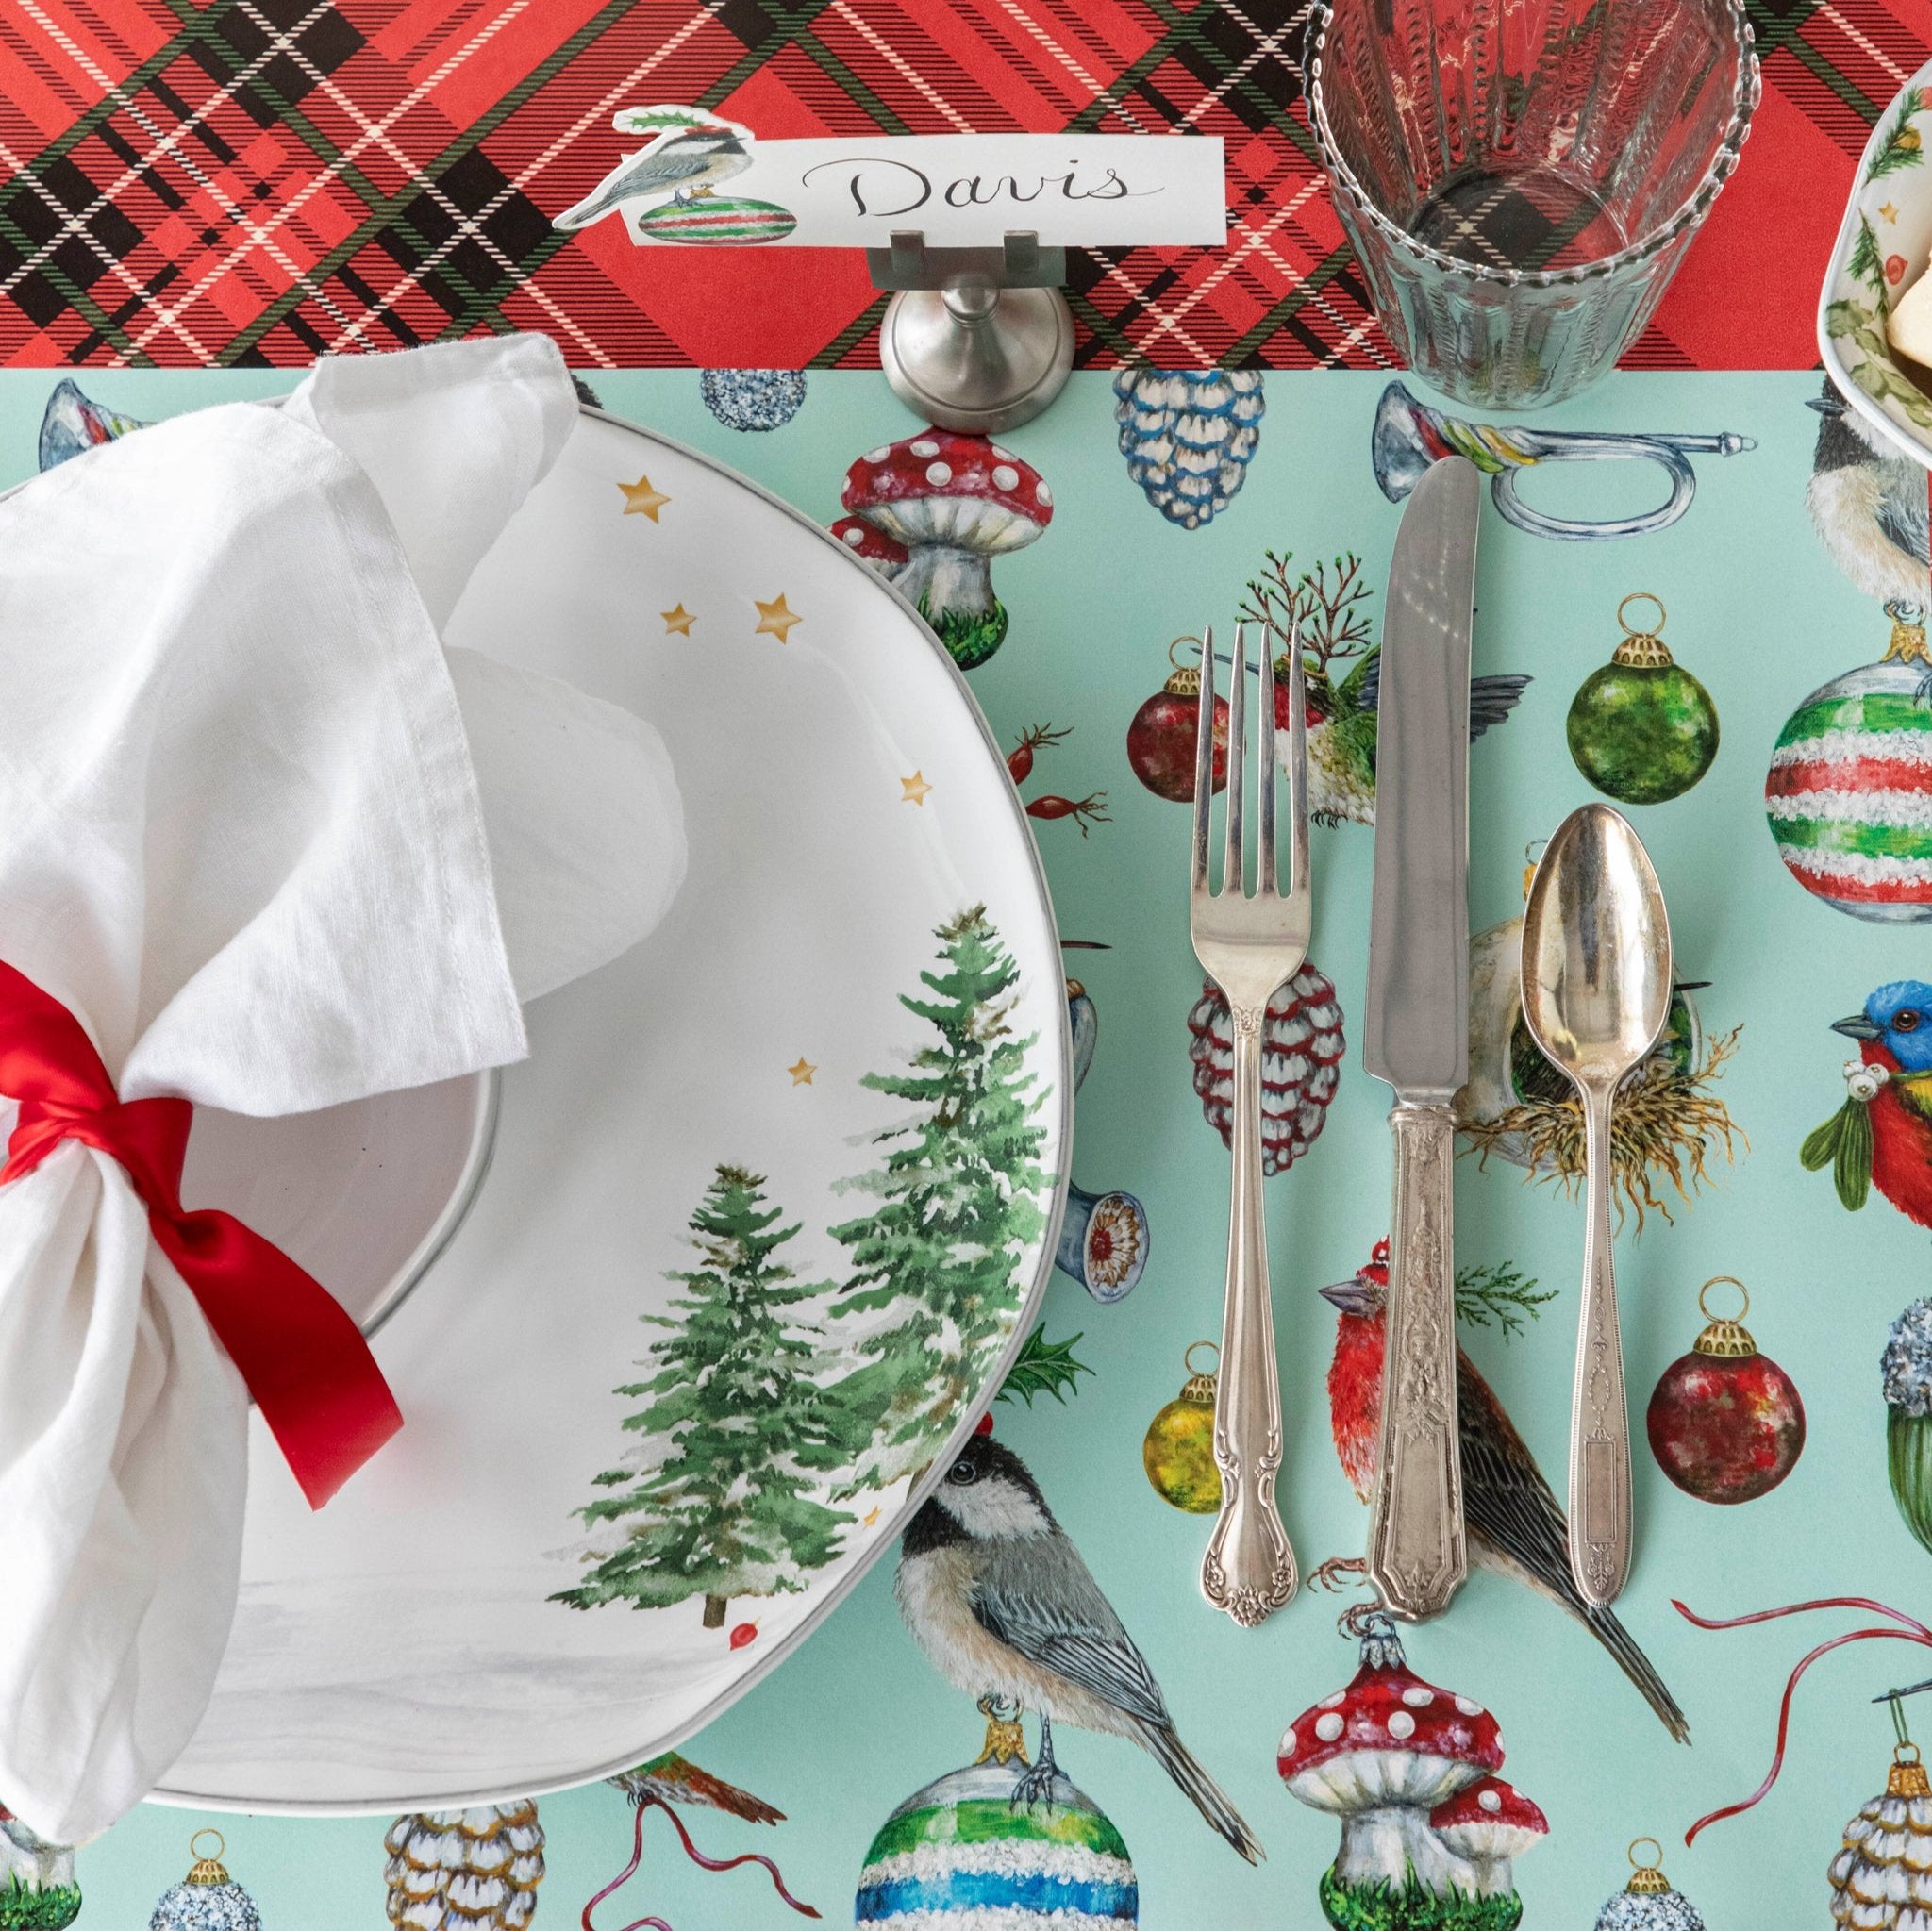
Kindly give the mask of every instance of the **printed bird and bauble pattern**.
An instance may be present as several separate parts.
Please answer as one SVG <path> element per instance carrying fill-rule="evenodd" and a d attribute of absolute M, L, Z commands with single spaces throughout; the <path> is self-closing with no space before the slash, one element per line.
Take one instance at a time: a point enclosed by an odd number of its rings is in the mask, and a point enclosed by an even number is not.
<path fill-rule="evenodd" d="M 1922 1226 L 1932 1226 L 1932 986 L 1915 978 L 1880 985 L 1869 994 L 1861 1009 L 1831 1023 L 1830 1029 L 1854 1041 L 1860 1056 L 1842 1064 L 1847 1097 L 1837 1114 L 1807 1137 L 1799 1151 L 1803 1166 L 1815 1172 L 1830 1166 L 1840 1204 L 1853 1212 L 1864 1207 L 1873 1185 L 1890 1205 Z"/>

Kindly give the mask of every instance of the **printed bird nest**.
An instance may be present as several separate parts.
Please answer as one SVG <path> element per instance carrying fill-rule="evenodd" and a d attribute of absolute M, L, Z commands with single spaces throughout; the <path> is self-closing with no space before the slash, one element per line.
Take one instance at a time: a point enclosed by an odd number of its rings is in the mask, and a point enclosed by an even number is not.
<path fill-rule="evenodd" d="M 1618 1089 L 1611 1130 L 1612 1178 L 1620 1211 L 1628 1210 L 1640 1229 L 1647 1210 L 1673 1219 L 1665 1187 L 1686 1205 L 1710 1178 L 1709 1163 L 1720 1149 L 1726 1163 L 1734 1162 L 1738 1142 L 1750 1143 L 1712 1088 L 1724 1063 L 1735 1054 L 1740 1028 L 1707 1041 L 1703 1057 L 1690 1065 L 1662 1055 L 1647 1060 Z M 1576 1192 L 1584 1177 L 1584 1124 L 1580 1103 L 1573 1092 L 1529 1094 L 1490 1118 L 1458 1120 L 1458 1127 L 1483 1165 L 1493 1153 L 1526 1168 L 1526 1180 L 1557 1180 L 1567 1192 Z"/>

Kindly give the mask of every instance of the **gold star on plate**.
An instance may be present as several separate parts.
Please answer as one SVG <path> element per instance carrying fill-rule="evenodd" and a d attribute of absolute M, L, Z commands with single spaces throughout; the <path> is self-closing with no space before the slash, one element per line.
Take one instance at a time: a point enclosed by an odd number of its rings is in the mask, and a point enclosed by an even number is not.
<path fill-rule="evenodd" d="M 777 598 L 770 602 L 753 599 L 760 620 L 756 627 L 755 634 L 772 634 L 782 643 L 787 642 L 790 627 L 804 620 L 789 609 L 785 596 L 782 592 Z"/>
<path fill-rule="evenodd" d="M 921 807 L 934 787 L 924 778 L 922 771 L 917 771 L 909 776 L 902 778 L 902 802 L 908 802 Z"/>
<path fill-rule="evenodd" d="M 1897 216 L 1897 209 L 1894 204 L 1888 202 L 1880 206 L 1877 211 L 1884 220 L 1889 223 L 1895 223 Z"/>
<path fill-rule="evenodd" d="M 862 1525 L 869 1527 L 874 1525 L 877 1522 L 880 1512 L 879 1507 L 874 1505 L 862 1519 Z"/>
<path fill-rule="evenodd" d="M 793 1085 L 812 1085 L 813 1076 L 818 1067 L 802 1056 L 799 1060 L 786 1069 L 790 1074 Z"/>
<path fill-rule="evenodd" d="M 695 619 L 693 614 L 686 610 L 680 603 L 672 608 L 661 612 L 667 634 L 677 634 L 689 637 Z"/>
<path fill-rule="evenodd" d="M 655 524 L 658 521 L 659 510 L 673 499 L 654 489 L 647 475 L 641 475 L 636 484 L 618 484 L 625 501 L 624 514 L 642 513 Z"/>

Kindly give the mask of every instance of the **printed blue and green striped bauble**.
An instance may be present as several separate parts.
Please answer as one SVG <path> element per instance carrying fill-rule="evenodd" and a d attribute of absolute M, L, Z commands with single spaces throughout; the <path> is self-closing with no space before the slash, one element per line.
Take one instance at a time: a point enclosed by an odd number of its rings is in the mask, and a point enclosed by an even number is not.
<path fill-rule="evenodd" d="M 1810 694 L 1788 721 L 1777 741 L 1766 784 L 1766 811 L 1781 857 L 1800 884 L 1829 905 L 1855 917 L 1884 923 L 1917 923 L 1932 919 L 1932 682 L 1926 663 L 1901 656 L 1853 671 Z"/>
<path fill-rule="evenodd" d="M 956 1771 L 906 1799 L 876 1835 L 866 1858 L 856 1903 L 856 1923 L 894 1927 L 893 1931 L 1115 1931 L 1138 1923 L 1138 1889 L 1125 1846 L 1110 1821 L 1064 1776 L 1056 1776 L 1048 1803 L 1015 1803 L 1022 1766 L 985 1763 Z"/>

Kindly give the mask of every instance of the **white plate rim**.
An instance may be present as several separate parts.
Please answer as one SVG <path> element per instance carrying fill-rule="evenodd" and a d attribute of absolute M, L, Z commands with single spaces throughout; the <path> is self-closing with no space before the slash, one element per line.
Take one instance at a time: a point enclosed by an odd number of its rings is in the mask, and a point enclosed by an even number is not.
<path fill-rule="evenodd" d="M 1060 1156 L 1033 1277 L 1019 1306 L 1013 1332 L 987 1375 L 981 1398 L 962 1405 L 960 1418 L 867 1556 L 829 1584 L 796 1624 L 691 1717 L 619 1757 L 568 1776 L 549 1776 L 515 1789 L 495 1785 L 429 1799 L 389 1796 L 346 1800 L 242 1799 L 158 1786 L 143 1800 L 159 1806 L 240 1814 L 322 1818 L 395 1814 L 399 1808 L 458 1810 L 537 1798 L 607 1779 L 688 1741 L 785 1663 L 891 1553 L 891 1540 L 943 1481 L 948 1467 L 978 1427 L 988 1394 L 1003 1382 L 1032 1329 L 1052 1277 L 1070 1185 L 1074 1122 L 1071 1025 L 1065 998 L 1055 1000 L 1058 1082 L 1048 1104 L 1058 1108 Z M 778 509 L 897 604 L 946 671 L 990 758 L 1004 772 L 1005 757 L 963 674 L 930 626 L 902 593 L 804 511 L 717 458 L 579 398 L 578 415 L 605 423 L 684 458 Z M 1009 813 L 1050 935 L 1058 931 L 1046 874 L 1017 791 L 1009 782 L 1004 787 Z M 455 1219 L 441 1236 L 444 1245 L 457 1230 Z"/>
<path fill-rule="evenodd" d="M 1932 470 L 1932 436 L 1920 440 L 1859 386 L 1848 367 L 1828 325 L 1829 308 L 1836 299 L 1867 187 L 1866 173 L 1907 89 L 1932 90 L 1932 62 L 1928 62 L 1905 81 L 1876 120 L 1857 162 L 1853 187 L 1822 280 L 1815 319 L 1815 336 L 1824 368 L 1845 403 L 1896 452 Z"/>

